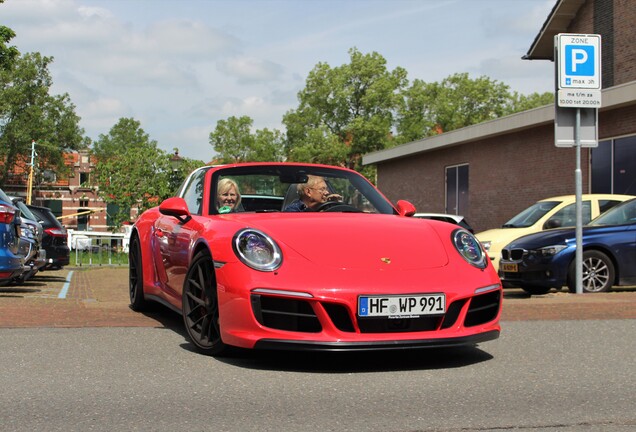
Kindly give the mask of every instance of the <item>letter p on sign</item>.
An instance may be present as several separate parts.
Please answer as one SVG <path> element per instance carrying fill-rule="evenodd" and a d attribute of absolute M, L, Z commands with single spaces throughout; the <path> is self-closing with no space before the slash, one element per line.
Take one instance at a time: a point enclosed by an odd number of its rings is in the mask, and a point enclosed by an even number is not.
<path fill-rule="evenodd" d="M 572 89 L 576 88 L 585 89 L 601 89 L 601 35 L 588 35 L 566 34 L 561 33 L 555 36 L 555 47 L 557 55 L 555 58 L 555 63 L 557 75 L 557 89 Z"/>
<path fill-rule="evenodd" d="M 594 47 L 582 45 L 568 45 L 566 48 L 566 53 L 565 57 L 566 61 L 566 72 L 568 75 L 583 76 L 594 76 Z"/>

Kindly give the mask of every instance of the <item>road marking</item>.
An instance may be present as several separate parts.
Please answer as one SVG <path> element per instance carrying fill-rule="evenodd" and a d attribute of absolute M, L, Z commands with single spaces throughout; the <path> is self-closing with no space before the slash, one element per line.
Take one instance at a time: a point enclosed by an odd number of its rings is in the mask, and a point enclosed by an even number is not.
<path fill-rule="evenodd" d="M 73 273 L 72 269 L 68 274 L 66 280 L 66 282 L 62 288 L 62 289 L 58 295 L 59 300 L 60 299 L 65 299 L 68 291 Z"/>

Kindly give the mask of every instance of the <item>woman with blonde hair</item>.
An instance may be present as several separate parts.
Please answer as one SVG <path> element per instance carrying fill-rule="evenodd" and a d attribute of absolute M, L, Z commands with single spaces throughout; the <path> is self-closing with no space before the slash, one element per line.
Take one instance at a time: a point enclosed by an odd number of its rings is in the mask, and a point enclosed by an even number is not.
<path fill-rule="evenodd" d="M 226 213 L 238 211 L 241 200 L 241 195 L 237 183 L 233 180 L 229 178 L 222 178 L 217 185 L 217 208 L 219 213 Z"/>

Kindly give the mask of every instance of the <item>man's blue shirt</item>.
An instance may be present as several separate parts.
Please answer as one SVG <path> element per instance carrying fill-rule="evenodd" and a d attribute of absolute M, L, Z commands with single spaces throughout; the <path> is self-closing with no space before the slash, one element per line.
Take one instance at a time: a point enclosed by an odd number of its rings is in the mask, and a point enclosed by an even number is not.
<path fill-rule="evenodd" d="M 284 210 L 286 212 L 301 212 L 306 211 L 307 207 L 301 200 L 297 199 L 287 206 Z"/>

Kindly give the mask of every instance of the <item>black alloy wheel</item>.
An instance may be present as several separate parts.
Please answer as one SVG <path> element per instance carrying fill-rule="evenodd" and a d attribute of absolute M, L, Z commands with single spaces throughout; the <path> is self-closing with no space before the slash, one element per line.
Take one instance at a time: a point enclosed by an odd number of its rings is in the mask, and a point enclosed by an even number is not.
<path fill-rule="evenodd" d="M 129 253 L 129 286 L 130 306 L 133 311 L 142 311 L 147 309 L 148 303 L 145 299 L 143 291 L 143 273 L 141 251 L 139 238 L 137 235 L 133 235 L 131 239 Z"/>
<path fill-rule="evenodd" d="M 182 311 L 184 322 L 188 335 L 198 352 L 208 355 L 219 355 L 228 347 L 222 342 L 220 332 L 218 302 L 213 262 L 208 252 L 202 251 L 196 255 L 187 273 L 183 289 L 182 304 Z"/>
<path fill-rule="evenodd" d="M 614 283 L 615 275 L 614 265 L 611 259 L 605 254 L 599 251 L 593 250 L 583 251 L 582 264 L 582 291 L 586 293 L 595 293 L 608 291 Z M 568 274 L 568 288 L 571 293 L 576 293 L 576 263 L 574 260 L 570 266 Z"/>

